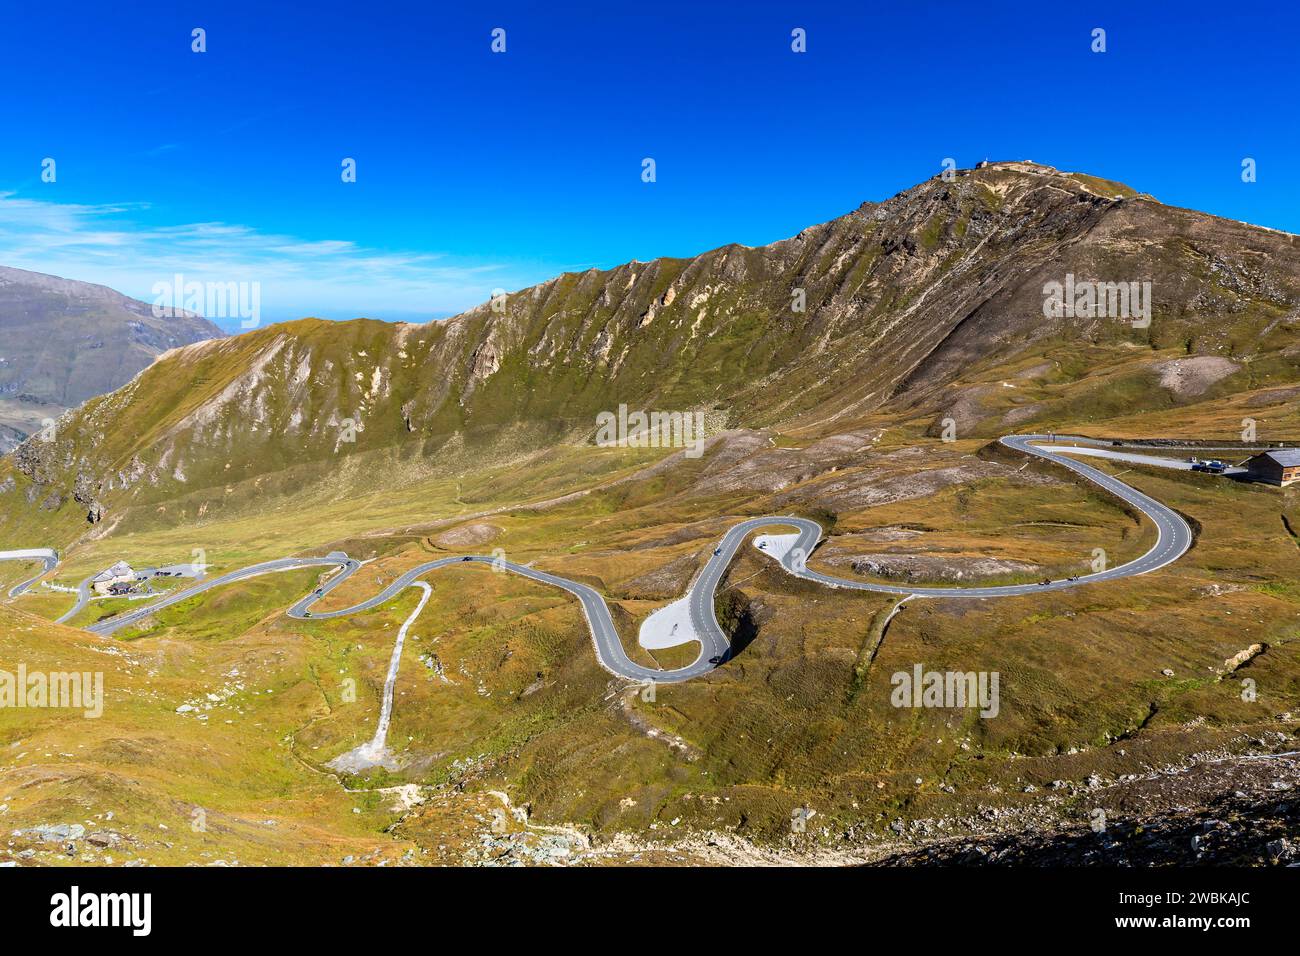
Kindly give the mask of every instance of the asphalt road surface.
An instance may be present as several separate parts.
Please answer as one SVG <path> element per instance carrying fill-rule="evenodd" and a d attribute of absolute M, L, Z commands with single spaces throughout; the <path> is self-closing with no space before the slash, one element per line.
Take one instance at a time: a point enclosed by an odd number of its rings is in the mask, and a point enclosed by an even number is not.
<path fill-rule="evenodd" d="M 8 593 L 11 598 L 19 596 L 41 577 L 55 568 L 58 563 L 58 555 L 53 549 L 45 548 L 0 551 L 0 561 L 13 560 L 28 562 L 42 562 L 43 569 L 33 576 L 13 586 Z"/>
<path fill-rule="evenodd" d="M 213 588 L 266 574 L 320 566 L 338 566 L 345 569 L 345 575 L 349 575 L 361 566 L 359 562 L 349 558 L 341 552 L 334 552 L 324 557 L 283 558 L 257 564 L 203 581 L 198 584 L 172 593 L 143 607 L 119 614 L 89 626 L 86 630 L 103 635 L 109 635 L 121 629 L 138 623 L 160 610 L 186 600 Z"/>
<path fill-rule="evenodd" d="M 984 587 L 920 587 L 887 585 L 835 577 L 801 566 L 820 541 L 821 529 L 815 522 L 801 518 L 787 518 L 779 522 L 799 529 L 800 537 L 793 549 L 781 559 L 782 566 L 791 574 L 829 586 L 920 597 L 975 598 L 994 598 L 1061 590 L 1103 581 L 1149 573 L 1175 561 L 1191 547 L 1192 532 L 1185 520 L 1170 508 L 1092 466 L 1069 458 L 1058 447 L 1030 444 L 1049 440 L 1047 435 L 1004 436 L 1000 443 L 1016 450 L 1052 461 L 1086 478 L 1146 514 L 1156 525 L 1158 538 L 1150 550 L 1132 561 L 1070 580 L 1062 579 L 1046 584 L 1019 584 Z M 770 518 L 757 520 L 767 524 L 776 523 Z"/>
<path fill-rule="evenodd" d="M 79 583 L 77 590 L 77 600 L 72 608 L 56 619 L 54 623 L 65 623 L 77 615 L 92 598 L 94 574 Z M 149 568 L 136 572 L 136 581 L 144 581 L 149 579 L 159 572 L 175 573 L 188 577 L 202 577 L 202 572 L 196 569 L 194 565 L 170 565 L 162 568 Z"/>
<path fill-rule="evenodd" d="M 731 646 L 714 613 L 715 593 L 738 549 L 752 533 L 769 528 L 793 528 L 800 537 L 778 561 L 792 575 L 832 587 L 926 598 L 981 599 L 1036 594 L 1149 573 L 1176 561 L 1192 545 L 1192 530 L 1178 513 L 1106 473 L 1067 456 L 1070 448 L 1046 442 L 1070 440 L 1101 446 L 1103 442 L 1066 436 L 1020 435 L 1001 438 L 1001 444 L 1025 454 L 1052 461 L 1094 483 L 1144 513 L 1157 526 L 1157 541 L 1148 552 L 1130 562 L 1070 580 L 1064 579 L 1045 584 L 1019 584 L 984 587 L 915 587 L 888 585 L 836 577 L 806 567 L 807 560 L 822 540 L 822 527 L 809 519 L 790 516 L 764 516 L 743 520 L 728 530 L 692 585 L 688 594 L 691 625 L 702 648 L 694 663 L 670 671 L 639 666 L 627 656 L 603 596 L 588 585 L 492 556 L 467 555 L 441 558 L 413 567 L 372 597 L 344 609 L 313 612 L 312 608 L 353 574 L 361 563 L 338 551 L 323 557 L 286 558 L 273 560 L 215 577 L 90 626 L 88 630 L 104 636 L 141 622 L 158 611 L 216 587 L 261 575 L 311 567 L 337 567 L 341 571 L 288 609 L 287 615 L 300 620 L 338 618 L 381 606 L 425 574 L 453 565 L 488 566 L 497 572 L 509 572 L 565 590 L 581 602 L 599 663 L 612 673 L 639 682 L 677 683 L 705 674 L 727 660 Z M 53 551 L 35 550 L 22 552 L 0 552 L 0 559 L 45 560 L 47 572 L 58 563 Z M 23 592 L 30 581 L 11 589 L 11 596 Z"/>
<path fill-rule="evenodd" d="M 1187 458 L 1177 457 L 1167 457 L 1131 452 L 1117 451 L 1112 448 L 1096 447 L 1090 445 L 1070 446 L 1053 444 L 1040 447 L 1056 450 L 1062 453 L 1106 458 L 1119 461 L 1178 470 L 1191 471 L 1195 470 L 1193 465 Z M 1228 477 L 1248 473 L 1248 468 L 1228 465 L 1221 472 L 1213 473 Z M 1200 453 L 1199 457 L 1204 460 L 1204 449 L 1197 449 Z"/>

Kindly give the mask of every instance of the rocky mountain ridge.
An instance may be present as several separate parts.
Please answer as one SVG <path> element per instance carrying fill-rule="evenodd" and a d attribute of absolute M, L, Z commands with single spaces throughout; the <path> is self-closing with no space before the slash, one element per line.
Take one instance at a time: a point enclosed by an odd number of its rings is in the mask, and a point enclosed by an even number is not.
<path fill-rule="evenodd" d="M 202 317 L 185 312 L 158 318 L 149 304 L 130 298 L 104 286 L 0 266 L 0 451 L 7 451 L 23 438 L 39 430 L 43 422 L 84 401 L 119 388 L 161 354 L 177 346 L 225 335 L 219 328 Z"/>
<path fill-rule="evenodd" d="M 1119 184 L 1014 161 L 932 178 L 882 203 L 865 203 L 848 214 L 764 247 L 725 246 L 697 256 L 568 273 L 429 325 L 302 320 L 172 349 L 121 388 L 64 416 L 52 441 L 29 440 L 13 457 L 8 478 L 25 506 L 51 510 L 127 506 L 306 466 L 328 470 L 341 454 L 376 452 L 426 460 L 448 449 L 526 449 L 585 439 L 598 412 L 620 406 L 670 411 L 702 410 L 729 426 L 772 426 L 828 433 L 878 409 L 942 408 L 955 401 L 948 388 L 965 369 L 1008 358 L 1044 339 L 1227 356 L 1291 368 L 1300 362 L 1300 266 L 1295 237 L 1166 206 Z M 1068 275 L 1104 282 L 1151 282 L 1153 320 L 1148 328 L 1106 316 L 1047 317 L 1043 287 Z"/>

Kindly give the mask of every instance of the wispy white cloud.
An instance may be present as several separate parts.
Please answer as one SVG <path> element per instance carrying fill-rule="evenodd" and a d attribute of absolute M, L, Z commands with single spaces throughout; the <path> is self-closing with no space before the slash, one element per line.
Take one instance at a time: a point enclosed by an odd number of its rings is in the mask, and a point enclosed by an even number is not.
<path fill-rule="evenodd" d="M 266 232 L 244 225 L 213 221 L 151 226 L 138 220 L 147 203 L 74 204 L 49 202 L 0 191 L 0 264 L 104 284 L 133 297 L 151 302 L 153 285 L 182 273 L 188 282 L 260 282 L 263 316 L 275 320 L 322 312 L 333 317 L 394 314 L 411 317 L 453 314 L 488 298 L 495 287 L 517 288 L 545 277 L 507 264 L 471 261 L 449 255 L 370 248 L 348 240 L 307 238 Z"/>

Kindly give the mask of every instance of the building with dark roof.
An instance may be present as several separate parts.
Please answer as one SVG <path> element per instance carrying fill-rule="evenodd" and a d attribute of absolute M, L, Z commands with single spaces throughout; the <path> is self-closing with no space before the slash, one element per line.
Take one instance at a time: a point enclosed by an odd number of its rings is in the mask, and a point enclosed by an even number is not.
<path fill-rule="evenodd" d="M 134 582 L 135 578 L 135 572 L 125 561 L 119 561 L 110 567 L 102 571 L 91 579 L 92 587 L 96 594 L 103 595 L 109 593 L 109 589 L 113 584 Z"/>
<path fill-rule="evenodd" d="M 1300 479 L 1300 448 L 1286 448 L 1264 451 L 1251 457 L 1245 463 L 1249 479 L 1280 485 L 1286 485 Z"/>

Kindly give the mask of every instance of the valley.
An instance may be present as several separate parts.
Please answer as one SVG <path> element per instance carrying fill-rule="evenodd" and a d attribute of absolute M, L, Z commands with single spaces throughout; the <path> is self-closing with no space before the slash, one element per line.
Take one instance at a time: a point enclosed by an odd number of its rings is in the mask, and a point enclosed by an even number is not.
<path fill-rule="evenodd" d="M 1282 769 L 1242 797 L 1208 763 L 1291 753 L 1300 725 L 1300 579 L 1296 578 L 1298 491 L 1070 450 L 1068 441 L 1186 459 L 1185 446 L 1225 448 L 1224 459 L 1300 438 L 1300 277 L 1291 236 L 1226 222 L 1033 164 L 1013 162 L 933 180 L 779 243 L 569 275 L 511 295 L 505 315 L 485 307 L 430 326 L 303 320 L 171 350 L 126 385 L 61 416 L 51 440 L 31 439 L 0 463 L 0 548 L 54 548 L 60 564 L 2 562 L 5 661 L 105 671 L 104 717 L 0 709 L 0 818 L 15 832 L 9 854 L 50 863 L 104 861 L 278 863 L 880 861 L 946 841 L 1074 831 L 1101 805 L 1116 821 L 1170 812 L 1178 794 L 1147 795 L 1142 780 L 1198 780 L 1194 802 L 1264 801 Z M 1150 278 L 1152 325 L 1043 314 L 1043 285 L 1072 275 Z M 996 717 L 965 707 L 900 707 L 891 702 L 891 674 L 932 671 L 1000 675 Z M 207 575 L 149 601 L 93 600 L 62 624 L 81 583 L 119 560 L 139 569 L 200 561 Z M 600 444 L 600 415 L 622 407 L 699 413 L 707 431 L 698 449 Z M 686 595 L 693 640 L 647 648 L 636 639 L 642 621 Z M 330 765 L 371 742 L 388 692 L 392 702 L 382 763 Z M 782 554 L 752 545 L 756 533 L 798 533 Z M 75 841 L 32 832 L 55 823 L 84 829 Z M 808 314 L 789 313 L 790 287 L 806 289 Z M 405 644 L 392 682 L 393 649 L 404 627 Z"/>

